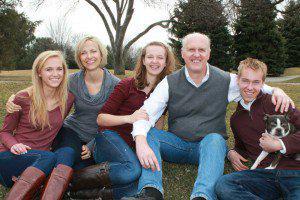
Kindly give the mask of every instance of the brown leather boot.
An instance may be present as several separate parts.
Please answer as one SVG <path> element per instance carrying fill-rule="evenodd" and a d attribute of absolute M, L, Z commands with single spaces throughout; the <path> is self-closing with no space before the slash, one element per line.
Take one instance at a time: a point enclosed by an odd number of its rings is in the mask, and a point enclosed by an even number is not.
<path fill-rule="evenodd" d="M 55 168 L 54 168 L 52 172 L 46 185 L 45 184 L 45 189 L 43 193 L 42 194 L 41 200 L 61 200 L 63 196 L 63 195 L 66 190 L 71 179 L 73 173 L 73 169 L 71 167 L 61 164 L 60 164 Z"/>
<path fill-rule="evenodd" d="M 39 189 L 45 178 L 46 177 L 44 173 L 40 170 L 34 167 L 27 167 L 21 175 L 17 180 L 7 195 L 5 199 L 8 200 L 31 200 L 36 191 Z"/>
<path fill-rule="evenodd" d="M 74 173 L 71 185 L 71 191 L 75 191 L 83 189 L 90 189 L 95 188 L 110 187 L 111 183 L 109 177 L 109 167 L 108 162 L 104 162 L 99 164 L 90 166 L 74 172 Z"/>
<path fill-rule="evenodd" d="M 109 200 L 113 200 L 113 190 L 108 188 L 101 188 L 103 189 L 97 188 L 93 188 L 95 189 L 84 189 L 75 191 L 71 191 L 70 193 L 70 197 L 73 199 L 98 199 Z"/>

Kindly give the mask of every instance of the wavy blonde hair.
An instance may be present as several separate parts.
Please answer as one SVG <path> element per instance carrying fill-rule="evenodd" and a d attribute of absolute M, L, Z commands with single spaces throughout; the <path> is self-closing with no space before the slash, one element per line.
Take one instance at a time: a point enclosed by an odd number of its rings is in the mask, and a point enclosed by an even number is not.
<path fill-rule="evenodd" d="M 85 69 L 81 61 L 80 56 L 85 43 L 85 42 L 90 41 L 94 42 L 97 45 L 102 57 L 101 59 L 100 66 L 101 68 L 105 66 L 107 63 L 107 57 L 108 53 L 106 48 L 100 41 L 97 37 L 93 36 L 87 36 L 85 37 L 77 43 L 75 50 L 75 60 L 77 64 L 80 69 L 85 70 Z"/>
<path fill-rule="evenodd" d="M 134 74 L 135 83 L 136 87 L 140 90 L 141 90 L 148 86 L 149 84 L 146 76 L 147 72 L 146 68 L 143 63 L 143 61 L 145 58 L 147 47 L 152 46 L 159 46 L 165 49 L 166 59 L 166 65 L 162 72 L 159 74 L 153 87 L 152 90 L 154 90 L 157 85 L 165 76 L 170 74 L 174 71 L 175 67 L 175 58 L 173 53 L 169 48 L 168 46 L 161 42 L 153 41 L 145 46 L 142 50 L 141 53 L 138 58 L 137 61 L 135 68 L 135 76 Z"/>
<path fill-rule="evenodd" d="M 68 71 L 66 62 L 61 52 L 59 51 L 45 51 L 38 55 L 33 64 L 32 69 L 32 87 L 28 88 L 29 96 L 31 100 L 30 107 L 30 120 L 34 127 L 43 129 L 47 126 L 50 126 L 47 108 L 45 96 L 43 88 L 43 83 L 41 78 L 39 75 L 46 62 L 49 58 L 57 57 L 61 60 L 64 72 L 62 81 L 58 87 L 55 92 L 55 97 L 57 101 L 60 108 L 62 118 L 64 118 L 66 113 L 66 106 L 68 95 Z"/>

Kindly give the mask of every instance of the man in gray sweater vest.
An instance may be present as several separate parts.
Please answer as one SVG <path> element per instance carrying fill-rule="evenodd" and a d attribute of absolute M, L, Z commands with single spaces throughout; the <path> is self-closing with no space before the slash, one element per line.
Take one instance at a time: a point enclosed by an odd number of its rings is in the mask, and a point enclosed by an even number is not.
<path fill-rule="evenodd" d="M 214 186 L 218 178 L 223 174 L 224 162 L 224 158 L 227 150 L 226 143 L 226 133 L 225 118 L 227 103 L 234 100 L 239 100 L 240 96 L 238 87 L 236 83 L 236 75 L 230 74 L 208 64 L 207 62 L 210 56 L 210 40 L 206 35 L 198 33 L 188 34 L 183 40 L 182 56 L 186 64 L 182 69 L 169 76 L 161 81 L 148 99 L 144 103 L 142 109 L 146 110 L 149 116 L 149 121 L 144 120 L 140 120 L 134 123 L 132 134 L 136 142 L 136 152 L 143 168 L 138 187 L 139 194 L 134 197 L 122 199 L 142 199 L 147 200 L 154 199 L 163 199 L 162 174 L 161 168 L 162 160 L 177 163 L 188 163 L 198 165 L 198 173 L 190 199 L 217 199 L 214 190 Z M 169 114 L 168 124 L 169 126 L 169 131 L 158 130 L 153 127 L 156 121 L 161 115 L 167 106 Z M 289 99 L 282 90 L 268 87 L 264 86 L 264 92 L 277 94 L 284 103 L 283 108 L 286 108 L 286 103 Z"/>

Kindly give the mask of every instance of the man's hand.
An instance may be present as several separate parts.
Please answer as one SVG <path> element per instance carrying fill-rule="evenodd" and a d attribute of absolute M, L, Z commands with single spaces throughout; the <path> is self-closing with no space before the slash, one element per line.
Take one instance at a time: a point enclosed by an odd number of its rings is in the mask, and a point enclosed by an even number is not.
<path fill-rule="evenodd" d="M 282 148 L 282 146 L 279 140 L 278 139 L 273 137 L 267 133 L 263 133 L 262 136 L 259 141 L 260 141 L 260 148 L 261 146 L 263 150 L 269 153 L 275 152 L 281 150 Z"/>
<path fill-rule="evenodd" d="M 135 137 L 136 143 L 136 153 L 140 162 L 143 167 L 147 169 L 151 168 L 153 172 L 154 171 L 156 170 L 159 171 L 160 171 L 160 167 L 158 163 L 158 161 L 154 153 L 148 144 L 145 136 L 139 135 Z"/>
<path fill-rule="evenodd" d="M 89 159 L 91 156 L 91 151 L 89 149 L 86 145 L 82 145 L 82 149 L 81 158 L 82 160 Z"/>
<path fill-rule="evenodd" d="M 227 156 L 230 161 L 232 166 L 236 171 L 240 171 L 250 169 L 241 162 L 248 162 L 248 160 L 246 159 L 234 150 L 231 150 L 229 151 Z"/>
<path fill-rule="evenodd" d="M 133 114 L 130 115 L 128 119 L 129 119 L 128 123 L 132 124 L 137 121 L 140 120 L 149 120 L 149 118 L 147 112 L 143 109 L 138 109 L 140 110 L 136 110 Z"/>
<path fill-rule="evenodd" d="M 21 110 L 21 106 L 14 104 L 13 101 L 15 97 L 14 93 L 13 95 L 10 96 L 6 104 L 6 112 L 9 113 L 13 113 L 18 111 Z"/>
<path fill-rule="evenodd" d="M 280 107 L 280 111 L 281 113 L 286 112 L 288 111 L 290 104 L 294 109 L 295 107 L 295 105 L 291 98 L 281 89 L 279 88 L 274 88 L 274 90 L 272 96 L 272 103 L 277 106 L 275 108 L 276 113 L 279 109 Z"/>
<path fill-rule="evenodd" d="M 18 144 L 14 144 L 10 149 L 10 152 L 16 155 L 24 154 L 27 153 L 27 150 L 32 149 L 30 147 L 21 143 L 16 143 Z"/>

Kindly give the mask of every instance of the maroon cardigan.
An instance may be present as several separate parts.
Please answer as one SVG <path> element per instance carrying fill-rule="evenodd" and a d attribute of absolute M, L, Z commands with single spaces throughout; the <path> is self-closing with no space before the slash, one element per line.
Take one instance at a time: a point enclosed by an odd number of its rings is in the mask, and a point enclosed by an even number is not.
<path fill-rule="evenodd" d="M 114 90 L 100 111 L 99 114 L 103 113 L 115 115 L 130 115 L 140 108 L 143 104 L 150 94 L 150 92 L 148 96 L 145 92 L 141 91 L 136 88 L 134 78 L 126 78 L 122 80 L 118 84 L 114 89 Z M 117 132 L 125 141 L 129 146 L 134 147 L 135 145 L 131 135 L 132 129 L 132 124 L 122 124 L 124 125 L 113 126 L 107 127 L 109 126 L 100 126 L 99 131 L 110 130 Z"/>
<path fill-rule="evenodd" d="M 272 104 L 270 95 L 260 93 L 257 98 L 253 103 L 251 107 L 250 111 L 244 109 L 239 103 L 234 113 L 231 117 L 230 124 L 234 135 L 235 141 L 235 145 L 234 149 L 245 158 L 250 158 L 254 160 L 258 157 L 262 150 L 262 149 L 259 145 L 259 139 L 261 138 L 261 134 L 265 132 L 265 124 L 263 119 L 265 114 L 280 114 L 275 112 L 275 106 Z M 285 145 L 286 149 L 286 153 L 281 159 L 276 169 L 300 169 L 300 161 L 294 160 L 294 153 L 300 153 L 300 111 L 297 109 L 290 109 L 290 122 L 294 125 L 296 129 L 295 133 L 284 138 L 281 139 Z M 258 167 L 263 168 L 268 167 L 274 158 L 274 154 L 269 154 L 261 163 Z"/>

